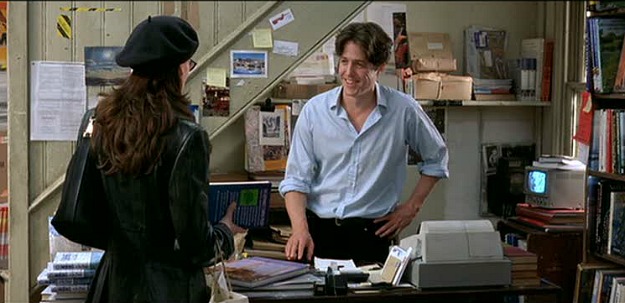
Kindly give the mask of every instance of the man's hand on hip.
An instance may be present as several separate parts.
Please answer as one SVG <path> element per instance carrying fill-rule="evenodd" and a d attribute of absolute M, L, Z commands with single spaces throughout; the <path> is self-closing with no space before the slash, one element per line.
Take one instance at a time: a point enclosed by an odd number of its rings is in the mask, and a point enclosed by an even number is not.
<path fill-rule="evenodd" d="M 398 205 L 394 211 L 387 215 L 374 220 L 374 223 L 377 223 L 387 221 L 384 225 L 377 230 L 375 234 L 383 238 L 394 237 L 398 235 L 403 229 L 409 225 L 416 216 L 420 208 L 416 208 L 407 203 L 402 204 Z"/>

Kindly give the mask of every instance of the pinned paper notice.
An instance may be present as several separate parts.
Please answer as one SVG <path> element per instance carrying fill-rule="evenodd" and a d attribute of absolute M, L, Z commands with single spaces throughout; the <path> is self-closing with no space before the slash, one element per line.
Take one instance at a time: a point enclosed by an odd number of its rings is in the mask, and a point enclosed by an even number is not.
<path fill-rule="evenodd" d="M 284 41 L 279 40 L 275 40 L 275 42 L 273 48 L 273 53 L 289 56 L 294 56 L 294 57 L 298 55 L 298 43 L 296 42 Z"/>
<path fill-rule="evenodd" d="M 273 47 L 272 38 L 272 33 L 271 29 L 255 29 L 252 33 L 253 47 L 256 48 L 269 48 Z"/>
<path fill-rule="evenodd" d="M 207 68 L 206 75 L 206 84 L 210 86 L 222 87 L 226 87 L 226 73 L 227 75 L 226 69 L 220 68 Z"/>
<path fill-rule="evenodd" d="M 284 26 L 293 21 L 294 21 L 294 17 L 291 10 L 289 9 L 288 9 L 276 15 L 272 16 L 269 20 L 273 30 L 276 30 Z"/>

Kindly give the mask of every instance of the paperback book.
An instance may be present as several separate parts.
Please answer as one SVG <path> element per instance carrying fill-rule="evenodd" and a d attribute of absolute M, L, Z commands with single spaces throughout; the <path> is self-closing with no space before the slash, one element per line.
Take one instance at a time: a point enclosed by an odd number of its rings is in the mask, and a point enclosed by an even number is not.
<path fill-rule="evenodd" d="M 215 224 L 221 220 L 232 202 L 236 202 L 237 204 L 234 216 L 234 223 L 244 228 L 259 228 L 268 226 L 270 205 L 271 185 L 271 181 L 243 181 L 241 182 L 211 182 L 209 188 L 209 203 L 208 216 L 211 223 Z"/>
<path fill-rule="evenodd" d="M 66 269 L 96 269 L 103 255 L 103 251 L 91 251 L 87 252 L 58 252 L 55 257 L 52 263 L 53 270 Z"/>

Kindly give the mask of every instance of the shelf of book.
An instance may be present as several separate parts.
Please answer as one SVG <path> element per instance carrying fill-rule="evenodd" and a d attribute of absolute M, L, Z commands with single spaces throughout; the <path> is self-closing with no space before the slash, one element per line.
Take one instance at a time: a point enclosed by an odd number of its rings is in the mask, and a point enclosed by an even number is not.
<path fill-rule="evenodd" d="M 588 175 L 598 177 L 604 179 L 608 179 L 612 180 L 625 182 L 625 175 L 621 175 L 617 174 L 602 172 L 592 170 L 588 170 Z"/>
<path fill-rule="evenodd" d="M 593 255 L 601 259 L 622 265 L 623 266 L 625 266 L 625 259 L 617 256 L 613 256 L 608 254 L 600 254 L 596 253 Z"/>
<path fill-rule="evenodd" d="M 418 103 L 423 106 L 444 106 L 442 107 L 451 106 L 499 106 L 528 107 L 546 107 L 551 105 L 551 102 L 545 101 L 486 101 L 464 100 L 417 100 Z"/>
<path fill-rule="evenodd" d="M 588 18 L 607 17 L 625 17 L 625 8 L 618 8 L 620 9 L 616 9 L 607 11 L 603 11 L 599 12 L 589 11 L 587 12 L 587 16 Z"/>
<path fill-rule="evenodd" d="M 613 93 L 611 94 L 593 94 L 592 97 L 593 106 L 597 109 L 622 109 L 625 105 L 625 94 L 619 94 Z"/>
<path fill-rule="evenodd" d="M 547 101 L 487 101 L 465 100 L 416 100 L 422 106 L 440 106 L 444 107 L 459 106 L 501 106 L 524 107 L 546 107 L 551 106 L 551 102 Z M 305 99 L 288 99 L 272 98 L 272 102 L 279 104 L 288 104 L 295 100 L 306 101 Z"/>
<path fill-rule="evenodd" d="M 584 277 L 596 283 L 586 286 L 580 283 L 576 287 L 576 294 L 584 294 L 592 293 L 593 302 L 615 302 L 616 296 L 609 290 L 625 287 L 625 278 L 621 278 L 622 283 L 612 279 L 605 278 L 601 270 L 591 269 L 598 264 L 604 263 L 621 270 L 621 274 L 613 276 L 625 277 L 625 240 L 623 236 L 625 213 L 625 175 L 605 172 L 605 170 L 617 172 L 622 171 L 621 143 L 624 139 L 621 116 L 625 106 L 625 53 L 623 49 L 625 26 L 625 8 L 617 8 L 613 10 L 599 12 L 587 11 L 586 43 L 587 83 L 592 96 L 593 112 L 593 121 L 591 133 L 591 147 L 592 153 L 589 159 L 586 174 L 585 194 L 586 198 L 583 252 L 583 262 L 579 268 L 588 267 L 588 270 L 577 272 L 577 277 L 580 281 Z M 588 301 L 584 299 L 577 299 L 575 303 Z"/>

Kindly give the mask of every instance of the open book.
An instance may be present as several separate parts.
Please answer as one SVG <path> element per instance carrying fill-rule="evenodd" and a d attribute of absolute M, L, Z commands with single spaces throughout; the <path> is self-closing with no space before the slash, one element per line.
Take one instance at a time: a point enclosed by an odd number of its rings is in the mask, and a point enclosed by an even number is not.
<path fill-rule="evenodd" d="M 412 247 L 410 247 L 406 250 L 399 246 L 395 245 L 391 247 L 391 249 L 382 269 L 380 271 L 370 272 L 369 281 L 374 284 L 379 283 L 387 283 L 397 287 L 403 274 L 410 260 L 410 255 L 412 251 Z"/>
<path fill-rule="evenodd" d="M 255 228 L 264 227 L 268 225 L 270 205 L 271 181 L 242 181 L 240 182 L 210 182 L 209 189 L 209 202 L 208 217 L 211 223 L 215 224 L 221 220 L 232 202 L 237 202 L 237 207 L 234 216 L 234 223 L 244 228 Z"/>

